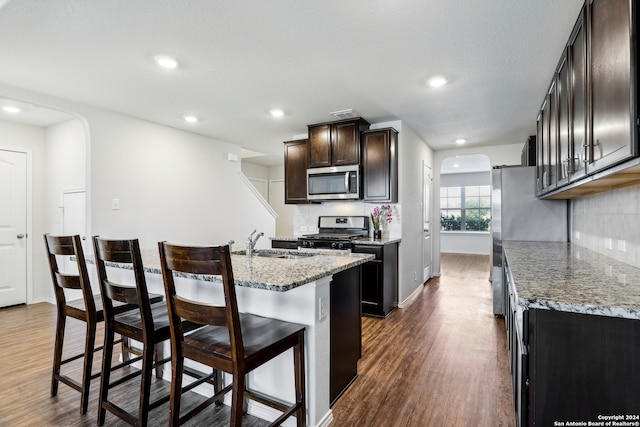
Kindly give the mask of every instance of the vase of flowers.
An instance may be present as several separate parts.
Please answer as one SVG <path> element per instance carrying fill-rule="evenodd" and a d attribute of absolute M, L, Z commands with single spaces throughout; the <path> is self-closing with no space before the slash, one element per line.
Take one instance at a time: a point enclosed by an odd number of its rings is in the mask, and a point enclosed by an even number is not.
<path fill-rule="evenodd" d="M 383 220 L 387 223 L 392 222 L 392 207 L 389 205 L 383 205 L 379 207 L 377 205 L 370 214 L 371 222 L 374 231 L 373 233 L 374 239 L 379 240 L 382 236 L 382 231 L 381 227 Z"/>

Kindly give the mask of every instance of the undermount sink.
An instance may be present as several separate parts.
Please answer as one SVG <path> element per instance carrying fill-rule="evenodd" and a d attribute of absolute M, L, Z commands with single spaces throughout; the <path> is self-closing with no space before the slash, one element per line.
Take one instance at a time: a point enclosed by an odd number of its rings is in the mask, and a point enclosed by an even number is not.
<path fill-rule="evenodd" d="M 253 251 L 253 257 L 277 258 L 282 259 L 302 259 L 311 257 L 317 254 L 305 253 L 288 253 L 269 251 L 264 251 L 258 250 L 260 251 Z M 246 255 L 246 251 L 238 251 L 233 254 L 242 255 Z"/>
<path fill-rule="evenodd" d="M 316 255 L 314 254 L 283 254 L 285 255 L 278 256 L 278 258 L 291 259 L 301 259 L 308 258 Z"/>
<path fill-rule="evenodd" d="M 255 255 L 253 256 L 264 257 L 272 258 L 289 259 L 302 259 L 311 257 L 315 255 L 316 254 L 287 254 L 283 253 L 265 252 L 258 252 L 253 254 Z"/>

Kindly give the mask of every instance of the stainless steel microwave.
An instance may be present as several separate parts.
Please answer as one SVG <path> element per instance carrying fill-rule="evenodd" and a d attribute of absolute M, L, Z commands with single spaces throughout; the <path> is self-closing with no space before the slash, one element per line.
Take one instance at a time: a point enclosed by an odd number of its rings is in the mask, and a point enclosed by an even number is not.
<path fill-rule="evenodd" d="M 307 169 L 307 200 L 337 200 L 360 199 L 360 169 L 359 165 L 342 166 L 317 168 Z"/>

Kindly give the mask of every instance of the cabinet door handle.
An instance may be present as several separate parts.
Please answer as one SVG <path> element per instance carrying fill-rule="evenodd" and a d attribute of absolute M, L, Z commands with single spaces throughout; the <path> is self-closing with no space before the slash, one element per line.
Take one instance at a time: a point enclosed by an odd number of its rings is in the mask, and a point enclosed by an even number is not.
<path fill-rule="evenodd" d="M 25 236 L 24 234 L 20 233 L 15 236 L 19 239 L 23 239 Z"/>

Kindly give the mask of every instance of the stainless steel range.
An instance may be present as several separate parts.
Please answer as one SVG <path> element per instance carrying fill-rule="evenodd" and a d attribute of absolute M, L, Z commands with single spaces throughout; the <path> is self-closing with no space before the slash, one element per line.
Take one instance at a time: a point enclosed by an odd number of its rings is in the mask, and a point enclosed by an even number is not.
<path fill-rule="evenodd" d="M 342 250 L 346 251 L 350 251 L 353 245 L 353 240 L 369 237 L 369 218 L 366 216 L 320 216 L 318 220 L 318 233 L 305 235 L 298 239 L 298 247 L 308 249 Z"/>

